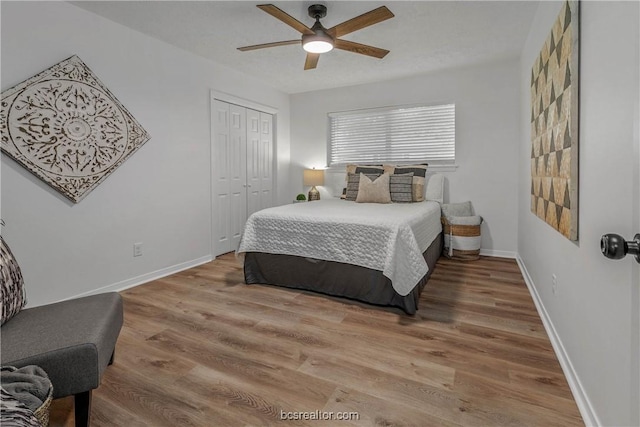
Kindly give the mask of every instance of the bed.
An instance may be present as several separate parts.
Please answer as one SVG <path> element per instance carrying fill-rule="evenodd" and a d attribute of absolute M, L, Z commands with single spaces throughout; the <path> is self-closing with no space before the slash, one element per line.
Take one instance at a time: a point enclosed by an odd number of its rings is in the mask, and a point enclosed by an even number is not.
<path fill-rule="evenodd" d="M 422 202 L 377 204 L 332 199 L 286 205 L 267 209 L 255 213 L 247 221 L 237 254 L 244 262 L 244 275 L 246 284 L 266 284 L 306 290 L 353 299 L 371 304 L 397 307 L 412 315 L 417 311 L 420 294 L 428 279 L 442 250 L 441 202 L 442 178 L 430 180 L 432 195 Z"/>

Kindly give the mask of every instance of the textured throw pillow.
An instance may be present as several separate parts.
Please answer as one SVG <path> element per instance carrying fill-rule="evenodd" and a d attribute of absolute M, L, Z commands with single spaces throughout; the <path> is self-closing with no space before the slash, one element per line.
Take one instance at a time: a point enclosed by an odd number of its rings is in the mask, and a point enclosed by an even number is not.
<path fill-rule="evenodd" d="M 360 175 L 359 187 L 357 197 L 355 201 L 358 203 L 391 203 L 391 198 L 389 190 L 390 175 L 385 173 L 373 180 L 364 174 Z"/>
<path fill-rule="evenodd" d="M 1 324 L 3 324 L 19 312 L 26 304 L 26 298 L 23 279 L 20 269 L 15 258 L 6 244 L 1 235 L 0 237 L 0 279 L 2 306 L 1 309 Z"/>
<path fill-rule="evenodd" d="M 370 175 L 376 175 L 378 176 L 385 172 L 385 171 L 382 165 L 367 165 L 347 164 L 346 167 L 345 184 L 345 188 L 343 188 L 343 194 L 341 195 L 341 199 L 351 200 L 355 200 L 355 192 L 352 199 L 347 198 L 346 193 L 347 192 L 348 180 L 350 174 L 355 174 L 359 176 L 360 173 L 364 173 Z M 356 190 L 357 192 L 357 185 Z"/>
<path fill-rule="evenodd" d="M 356 201 L 359 189 L 360 179 L 360 173 L 356 174 L 351 172 L 347 177 L 347 185 L 345 193 L 345 199 L 349 201 Z M 374 180 L 379 177 L 381 173 L 379 174 L 366 174 L 365 176 L 369 177 L 370 180 Z"/>
<path fill-rule="evenodd" d="M 425 177 L 428 164 L 421 164 L 419 165 L 407 165 L 397 166 L 394 170 L 394 174 L 400 174 L 413 173 L 412 190 L 412 196 L 413 202 L 424 201 L 425 199 Z"/>
<path fill-rule="evenodd" d="M 412 195 L 412 191 L 413 173 L 399 175 L 397 174 L 390 175 L 389 190 L 392 202 L 401 203 L 407 203 L 413 201 Z"/>

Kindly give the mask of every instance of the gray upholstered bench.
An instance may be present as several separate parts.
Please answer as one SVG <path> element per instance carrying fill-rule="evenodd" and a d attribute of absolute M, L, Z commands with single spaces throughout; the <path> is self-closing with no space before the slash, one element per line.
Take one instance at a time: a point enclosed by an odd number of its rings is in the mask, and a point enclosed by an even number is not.
<path fill-rule="evenodd" d="M 75 402 L 75 426 L 87 426 L 89 422 L 91 401 L 91 391 L 99 386 L 101 378 L 108 364 L 112 362 L 116 343 L 123 321 L 123 306 L 121 297 L 118 293 L 112 292 L 22 310 L 3 325 L 1 329 L 1 346 L 0 351 L 2 365 L 18 366 L 35 365 L 42 367 L 47 373 L 54 387 L 53 399 L 73 395 Z"/>

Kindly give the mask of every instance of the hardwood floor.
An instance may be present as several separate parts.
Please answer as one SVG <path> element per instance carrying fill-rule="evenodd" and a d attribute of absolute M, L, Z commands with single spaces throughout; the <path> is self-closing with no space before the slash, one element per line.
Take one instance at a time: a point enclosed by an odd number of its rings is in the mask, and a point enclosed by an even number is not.
<path fill-rule="evenodd" d="M 242 269 L 231 253 L 212 262 L 123 292 L 126 319 L 117 346 L 115 363 L 108 368 L 100 387 L 93 392 L 92 426 L 255 426 L 270 425 L 321 426 L 356 425 L 405 426 L 561 426 L 584 425 L 538 314 L 515 261 L 497 258 L 483 258 L 474 262 L 461 263 L 441 258 L 421 297 L 419 314 L 411 317 L 396 309 L 382 308 L 300 291 L 243 283 Z M 297 411 L 354 412 L 360 417 L 349 421 L 281 420 L 282 412 Z M 67 397 L 53 402 L 50 426 L 73 426 L 73 401 Z"/>

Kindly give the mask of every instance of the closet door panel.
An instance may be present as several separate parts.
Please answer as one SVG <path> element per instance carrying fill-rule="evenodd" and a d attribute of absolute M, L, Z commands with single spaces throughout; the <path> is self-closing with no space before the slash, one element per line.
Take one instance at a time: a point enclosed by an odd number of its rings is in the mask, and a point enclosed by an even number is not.
<path fill-rule="evenodd" d="M 212 161 L 213 169 L 212 173 L 213 185 L 215 190 L 213 212 L 214 216 L 212 228 L 214 232 L 213 241 L 215 255 L 231 251 L 231 243 L 229 231 L 230 191 L 230 187 L 229 164 L 228 160 L 230 151 L 230 136 L 229 115 L 230 111 L 229 104 L 215 100 L 213 107 L 213 157 Z"/>
<path fill-rule="evenodd" d="M 263 209 L 273 206 L 273 115 L 265 113 L 260 113 L 260 162 L 259 166 L 260 184 L 260 208 Z"/>
<path fill-rule="evenodd" d="M 231 207 L 230 202 L 230 198 L 228 194 L 219 194 L 217 199 L 214 202 L 214 208 L 217 220 L 215 222 L 214 228 L 217 238 L 214 249 L 217 255 L 232 251 L 233 250 L 231 240 L 229 223 L 231 223 L 230 216 Z"/>
<path fill-rule="evenodd" d="M 261 209 L 260 196 L 261 198 L 261 186 L 260 165 L 261 161 L 260 144 L 260 112 L 249 109 L 247 111 L 247 155 L 246 159 L 247 171 L 247 218 L 253 213 Z"/>
<path fill-rule="evenodd" d="M 247 169 L 246 162 L 247 149 L 246 136 L 246 109 L 235 105 L 230 105 L 230 150 L 228 158 L 228 162 L 230 181 L 230 200 L 229 225 L 231 245 L 231 250 L 235 250 L 238 246 L 247 217 L 246 182 L 246 173 Z"/>

